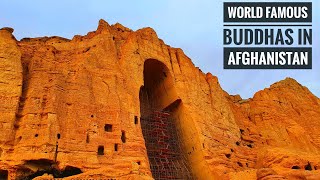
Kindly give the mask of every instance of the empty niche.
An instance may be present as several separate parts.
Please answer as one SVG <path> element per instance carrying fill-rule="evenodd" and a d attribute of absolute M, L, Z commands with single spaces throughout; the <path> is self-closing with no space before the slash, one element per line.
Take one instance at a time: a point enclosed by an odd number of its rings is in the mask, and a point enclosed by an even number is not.
<path fill-rule="evenodd" d="M 114 151 L 118 151 L 118 144 L 114 144 Z"/>
<path fill-rule="evenodd" d="M 82 173 L 81 169 L 77 168 L 78 167 L 66 166 L 64 170 L 65 171 L 62 171 L 61 175 L 57 177 L 60 178 L 67 177 L 75 175 L 80 174 Z"/>
<path fill-rule="evenodd" d="M 60 133 L 57 134 L 57 139 L 60 139 L 61 137 Z"/>
<path fill-rule="evenodd" d="M 31 174 L 30 175 L 30 171 L 24 170 L 22 170 L 20 174 L 16 179 L 24 179 L 28 180 L 31 179 L 35 179 L 45 174 L 51 174 L 53 177 L 53 179 L 57 179 L 55 178 L 61 179 L 65 177 L 73 176 L 74 175 L 80 174 L 82 173 L 81 169 L 76 167 L 70 166 L 66 166 L 64 170 L 62 170 L 54 168 L 49 164 L 45 164 L 48 167 L 41 167 L 42 164 L 37 164 L 43 162 L 39 162 L 35 161 L 34 163 L 33 161 L 33 166 L 31 166 L 32 168 L 35 164 L 36 168 L 38 166 L 38 170 Z M 2 180 L 3 179 L 0 175 L 0 179 Z M 40 165 L 40 168 L 39 166 Z"/>
<path fill-rule="evenodd" d="M 8 179 L 8 171 L 6 170 L 0 170 L 0 179 Z"/>
<path fill-rule="evenodd" d="M 106 132 L 112 132 L 112 125 L 110 124 L 105 124 L 104 129 Z"/>
<path fill-rule="evenodd" d="M 229 160 L 231 158 L 231 154 L 225 154 L 225 155 Z"/>
<path fill-rule="evenodd" d="M 305 170 L 307 170 L 311 171 L 312 169 L 312 167 L 309 161 L 308 163 L 305 167 Z"/>
<path fill-rule="evenodd" d="M 122 142 L 125 143 L 126 143 L 126 136 L 125 131 L 122 131 L 121 138 Z"/>
<path fill-rule="evenodd" d="M 104 146 L 98 146 L 98 150 L 97 154 L 100 155 L 104 155 Z"/>
<path fill-rule="evenodd" d="M 134 116 L 134 124 L 138 124 L 138 117 L 136 116 Z"/>
<path fill-rule="evenodd" d="M 90 138 L 88 133 L 87 132 L 86 139 L 86 143 L 89 143 L 90 142 Z"/>

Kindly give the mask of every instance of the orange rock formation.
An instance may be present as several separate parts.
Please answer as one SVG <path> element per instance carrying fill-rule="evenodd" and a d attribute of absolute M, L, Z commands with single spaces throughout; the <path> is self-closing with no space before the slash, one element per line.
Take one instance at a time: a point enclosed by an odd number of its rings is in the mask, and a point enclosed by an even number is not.
<path fill-rule="evenodd" d="M 98 29 L 83 36 L 76 35 L 72 40 L 58 37 L 26 38 L 18 41 L 12 36 L 13 28 L 4 28 L 0 30 L 0 146 L 0 178 L 17 179 L 52 179 L 56 177 L 63 177 L 67 179 L 153 179 L 145 139 L 141 125 L 142 117 L 149 117 L 153 110 L 164 110 L 168 111 L 178 134 L 177 146 L 181 147 L 180 155 L 184 158 L 193 179 L 300 179 L 320 179 L 320 100 L 307 89 L 293 79 L 288 78 L 256 93 L 252 99 L 244 100 L 239 96 L 228 95 L 220 86 L 217 77 L 201 72 L 179 48 L 172 48 L 164 43 L 150 27 L 133 31 L 119 24 L 111 25 L 100 19 Z"/>

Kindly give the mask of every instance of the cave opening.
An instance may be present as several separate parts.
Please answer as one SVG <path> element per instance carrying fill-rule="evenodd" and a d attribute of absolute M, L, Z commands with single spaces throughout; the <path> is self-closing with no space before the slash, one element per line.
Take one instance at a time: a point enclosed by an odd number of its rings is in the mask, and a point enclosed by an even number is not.
<path fill-rule="evenodd" d="M 4 179 L 4 180 L 8 179 L 8 171 L 6 170 L 0 170 L 0 179 Z"/>
<path fill-rule="evenodd" d="M 50 174 L 54 176 L 54 178 L 62 178 L 80 174 L 82 173 L 81 169 L 76 167 L 71 166 L 67 166 L 63 169 L 59 169 L 56 164 L 52 160 L 44 159 L 40 159 L 36 160 L 31 160 L 27 161 L 17 170 L 18 174 L 17 179 L 20 180 L 27 180 L 35 178 L 41 176 L 45 174 Z"/>
<path fill-rule="evenodd" d="M 177 124 L 179 115 L 179 109 L 182 105 L 182 100 L 178 97 L 174 87 L 174 80 L 165 64 L 157 60 L 151 59 L 145 60 L 143 74 L 144 84 L 140 89 L 139 95 L 140 103 L 140 123 L 145 141 L 151 171 L 154 179 L 192 179 L 192 175 L 189 164 L 184 152 L 180 136 L 180 128 Z"/>
<path fill-rule="evenodd" d="M 308 163 L 305 167 L 305 170 L 307 170 L 311 171 L 312 169 L 312 167 L 309 161 Z"/>
<path fill-rule="evenodd" d="M 105 124 L 104 129 L 106 132 L 112 132 L 112 125 L 110 124 Z"/>
<path fill-rule="evenodd" d="M 55 168 L 45 169 L 40 169 L 33 173 L 29 175 L 19 179 L 24 180 L 26 180 L 33 179 L 37 177 L 41 176 L 45 174 L 50 174 L 54 176 L 54 178 L 63 178 L 80 174 L 82 173 L 81 169 L 80 169 L 76 167 L 70 166 L 66 166 L 66 168 L 65 169 L 61 171 L 61 170 Z"/>
<path fill-rule="evenodd" d="M 80 174 L 82 173 L 81 169 L 80 169 L 76 167 L 70 166 L 66 166 L 64 170 L 61 172 L 60 176 L 57 177 L 60 178 L 67 177 L 75 175 Z"/>
<path fill-rule="evenodd" d="M 98 149 L 97 154 L 100 155 L 104 155 L 104 146 L 98 146 Z"/>
<path fill-rule="evenodd" d="M 298 166 L 292 166 L 292 169 L 302 169 Z"/>

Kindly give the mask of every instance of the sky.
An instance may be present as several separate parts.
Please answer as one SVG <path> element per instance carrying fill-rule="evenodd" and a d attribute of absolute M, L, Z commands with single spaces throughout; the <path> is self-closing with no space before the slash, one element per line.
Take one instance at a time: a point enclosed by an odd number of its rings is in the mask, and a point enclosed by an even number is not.
<path fill-rule="evenodd" d="M 291 77 L 310 89 L 316 96 L 320 97 L 320 43 L 319 39 L 320 29 L 320 1 L 316 0 L 305 1 L 313 3 L 313 21 L 312 25 L 313 33 L 313 66 L 312 70 L 223 70 L 223 2 L 231 2 L 233 1 L 213 0 L 165 0 L 157 1 L 143 0 L 129 1 L 99 0 L 83 1 L 85 0 L 57 0 L 53 1 L 35 0 L 31 1 L 19 0 L 5 0 L 1 3 L 0 10 L 0 27 L 11 27 L 15 29 L 14 34 L 18 40 L 25 37 L 58 36 L 65 37 L 71 39 L 75 34 L 85 35 L 87 32 L 96 30 L 99 19 L 104 19 L 110 24 L 119 23 L 133 30 L 137 30 L 146 27 L 152 27 L 157 33 L 159 38 L 163 39 L 165 43 L 173 47 L 178 47 L 183 49 L 185 54 L 190 57 L 195 65 L 201 69 L 205 73 L 210 72 L 214 75 L 218 76 L 221 87 L 230 94 L 239 94 L 244 98 L 250 98 L 258 91 L 268 87 L 272 84 L 287 77 Z M 293 0 L 287 2 L 295 2 Z"/>

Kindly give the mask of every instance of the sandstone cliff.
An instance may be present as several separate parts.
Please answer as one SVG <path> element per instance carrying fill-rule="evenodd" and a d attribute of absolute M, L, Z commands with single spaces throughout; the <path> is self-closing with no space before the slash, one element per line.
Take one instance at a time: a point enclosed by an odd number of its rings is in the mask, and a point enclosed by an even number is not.
<path fill-rule="evenodd" d="M 72 179 L 104 178 L 115 179 L 152 179 L 154 162 L 150 160 L 150 153 L 141 121 L 152 116 L 154 110 L 167 110 L 179 137 L 176 141 L 181 157 L 185 158 L 186 168 L 194 179 L 262 179 L 279 178 L 316 179 L 320 173 L 320 100 L 307 89 L 292 79 L 288 78 L 256 93 L 252 99 L 244 100 L 239 96 L 228 95 L 220 86 L 217 77 L 201 72 L 179 48 L 172 48 L 164 43 L 150 27 L 133 31 L 119 24 L 111 25 L 100 19 L 98 29 L 83 36 L 75 35 L 72 40 L 59 37 L 25 38 L 18 42 L 12 35 L 12 29 L 4 28 L 0 30 L 0 121 L 0 177 L 12 179 L 49 179 L 55 177 L 62 177 Z"/>

